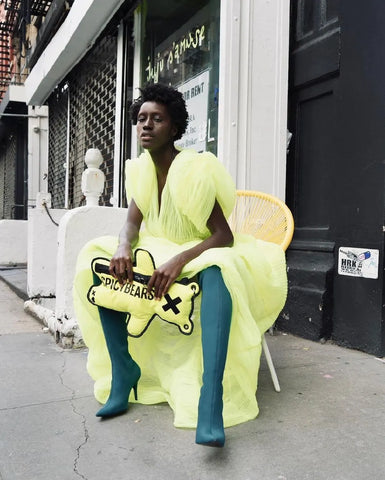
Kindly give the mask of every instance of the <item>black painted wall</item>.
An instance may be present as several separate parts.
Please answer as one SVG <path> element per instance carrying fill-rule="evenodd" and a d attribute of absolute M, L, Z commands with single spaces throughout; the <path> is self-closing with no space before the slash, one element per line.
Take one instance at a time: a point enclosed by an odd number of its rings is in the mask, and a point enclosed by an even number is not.
<path fill-rule="evenodd" d="M 341 57 L 337 112 L 338 134 L 337 150 L 340 158 L 335 171 L 338 181 L 338 186 L 334 209 L 330 212 L 335 232 L 336 254 L 340 246 L 348 246 L 379 249 L 380 253 L 378 280 L 351 277 L 335 274 L 334 289 L 333 338 L 340 343 L 354 347 L 382 356 L 385 351 L 385 343 L 383 314 L 384 215 L 385 169 L 385 60 L 384 56 L 385 36 L 385 3 L 381 0 L 341 0 L 340 7 L 341 35 Z"/>
<path fill-rule="evenodd" d="M 278 322 L 278 328 L 315 340 L 330 337 L 340 344 L 378 355 L 385 355 L 383 275 L 384 254 L 385 126 L 385 4 L 382 0 L 344 0 L 330 2 L 314 0 L 312 8 L 308 8 L 307 14 L 316 16 L 321 4 L 333 3 L 335 19 L 319 30 L 321 35 L 311 43 L 308 36 L 292 39 L 290 68 L 289 117 L 289 129 L 294 133 L 288 160 L 287 201 L 293 212 L 297 227 L 292 245 L 287 252 L 290 286 L 288 302 Z M 364 278 L 350 277 L 338 274 L 338 250 L 341 246 L 380 250 L 378 280 Z M 292 30 L 298 27 L 297 1 L 292 13 Z"/>

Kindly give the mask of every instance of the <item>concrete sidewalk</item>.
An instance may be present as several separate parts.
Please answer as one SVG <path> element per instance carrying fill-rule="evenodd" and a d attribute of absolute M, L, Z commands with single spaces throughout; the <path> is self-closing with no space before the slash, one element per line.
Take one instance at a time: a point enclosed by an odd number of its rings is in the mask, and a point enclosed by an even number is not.
<path fill-rule="evenodd" d="M 27 285 L 27 265 L 19 265 L 15 267 L 3 265 L 0 265 L 0 279 L 4 281 L 22 300 L 28 300 Z"/>
<path fill-rule="evenodd" d="M 42 325 L 24 313 L 22 300 L 0 280 L 0 480 L 106 480 L 215 480 L 383 480 L 385 476 L 384 446 L 385 402 L 385 365 L 382 360 L 360 352 L 345 349 L 329 343 L 323 345 L 286 335 L 268 336 L 267 340 L 276 366 L 282 389 L 281 393 L 275 393 L 264 359 L 260 373 L 258 395 L 261 415 L 255 420 L 226 430 L 226 444 L 223 450 L 199 446 L 194 444 L 194 431 L 173 428 L 173 414 L 167 405 L 148 406 L 133 405 L 127 414 L 106 421 L 95 417 L 98 404 L 92 394 L 93 384 L 86 372 L 86 350 L 64 350 L 58 347 L 49 333 L 43 333 Z"/>

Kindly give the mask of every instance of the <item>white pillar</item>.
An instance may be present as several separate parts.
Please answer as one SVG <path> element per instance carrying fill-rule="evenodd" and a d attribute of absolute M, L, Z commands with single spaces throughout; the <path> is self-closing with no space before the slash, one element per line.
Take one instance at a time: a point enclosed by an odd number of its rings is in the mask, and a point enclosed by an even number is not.
<path fill-rule="evenodd" d="M 117 46 L 117 63 L 116 86 L 115 121 L 114 155 L 113 168 L 113 192 L 109 202 L 116 207 L 120 206 L 121 197 L 120 190 L 121 169 L 120 166 L 122 139 L 121 138 L 122 127 L 124 119 L 122 118 L 123 106 L 123 97 L 124 77 L 123 72 L 126 60 L 124 57 L 125 53 L 124 44 L 124 27 L 123 22 L 121 22 L 118 29 Z"/>
<path fill-rule="evenodd" d="M 28 122 L 28 207 L 34 207 L 36 203 L 37 192 L 48 192 L 48 106 L 40 107 L 29 107 L 28 110 L 29 117 Z"/>
<path fill-rule="evenodd" d="M 234 179 L 237 183 L 238 144 L 239 106 L 239 89 L 238 85 L 240 73 L 240 36 L 241 20 L 240 16 L 241 10 L 241 2 L 233 0 L 221 2 L 220 23 L 220 54 L 219 77 L 219 98 L 218 121 L 218 158 L 224 163 Z"/>
<path fill-rule="evenodd" d="M 264 191 L 285 199 L 288 72 L 289 28 L 289 0 L 268 1 L 264 0 L 229 0 L 221 3 L 221 40 L 219 102 L 219 130 L 218 155 L 228 168 L 236 181 L 237 187 Z"/>
<path fill-rule="evenodd" d="M 143 6 L 140 5 L 134 12 L 134 29 L 133 33 L 134 41 L 134 48 L 133 71 L 133 99 L 136 99 L 140 93 L 139 88 L 141 85 L 140 79 L 141 75 L 141 71 L 142 55 L 143 51 L 142 46 L 142 27 L 143 23 L 142 18 L 142 12 Z M 131 158 L 136 158 L 138 155 L 138 144 L 135 126 L 131 126 Z"/>

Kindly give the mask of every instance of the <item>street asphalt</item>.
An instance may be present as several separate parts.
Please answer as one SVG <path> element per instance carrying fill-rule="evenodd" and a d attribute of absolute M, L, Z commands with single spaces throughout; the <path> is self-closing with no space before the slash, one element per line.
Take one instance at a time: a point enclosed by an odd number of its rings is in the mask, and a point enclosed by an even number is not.
<path fill-rule="evenodd" d="M 199 446 L 194 443 L 194 430 L 175 429 L 171 409 L 163 404 L 154 406 L 132 405 L 126 414 L 109 420 L 102 420 L 94 416 L 99 406 L 93 395 L 93 384 L 86 371 L 86 349 L 66 350 L 59 347 L 39 322 L 24 312 L 22 299 L 25 292 L 25 269 L 12 274 L 0 269 L 0 276 L 10 284 L 17 283 L 13 290 L 4 282 L 0 282 L 0 480 L 215 480 L 385 480 L 385 360 L 364 353 L 339 347 L 329 342 L 322 344 L 279 333 L 267 338 L 281 385 L 281 393 L 275 392 L 266 364 L 263 358 L 259 379 L 258 397 L 260 413 L 257 419 L 226 430 L 226 446 L 222 449 Z"/>

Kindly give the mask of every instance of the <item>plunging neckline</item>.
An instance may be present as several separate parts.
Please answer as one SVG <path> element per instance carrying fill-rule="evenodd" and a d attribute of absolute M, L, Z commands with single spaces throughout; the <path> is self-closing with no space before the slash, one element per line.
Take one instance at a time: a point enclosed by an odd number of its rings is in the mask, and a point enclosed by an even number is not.
<path fill-rule="evenodd" d="M 157 176 L 155 170 L 156 179 L 157 193 L 156 191 L 157 207 L 157 217 L 160 218 L 160 215 L 163 203 L 162 201 L 163 193 L 165 189 L 167 183 L 168 173 L 167 174 L 166 179 L 161 192 L 159 190 L 159 184 Z"/>
<path fill-rule="evenodd" d="M 152 159 L 151 160 L 153 165 L 155 177 L 156 193 L 156 206 L 157 218 L 159 219 L 161 215 L 163 203 L 162 198 L 168 182 L 168 177 L 175 161 L 178 156 L 182 151 L 182 150 L 177 149 L 177 152 L 171 163 L 169 167 L 163 187 L 161 192 L 159 192 L 159 185 L 158 178 L 155 165 Z"/>

